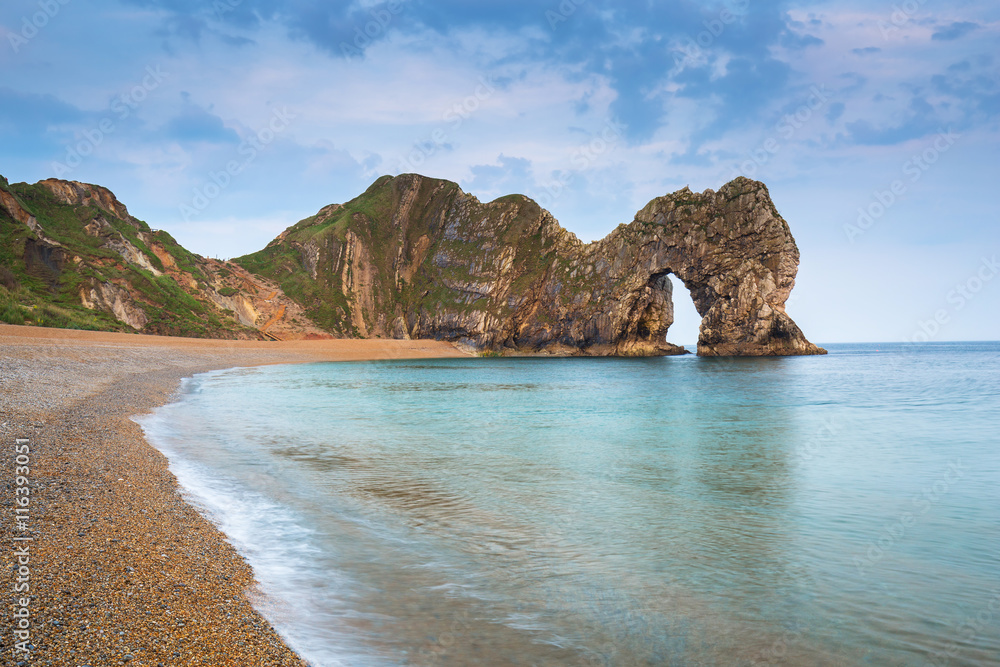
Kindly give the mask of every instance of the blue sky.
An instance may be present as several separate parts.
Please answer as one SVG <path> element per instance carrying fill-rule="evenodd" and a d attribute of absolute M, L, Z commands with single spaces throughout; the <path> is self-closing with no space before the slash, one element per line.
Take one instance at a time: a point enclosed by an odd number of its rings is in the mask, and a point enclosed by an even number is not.
<path fill-rule="evenodd" d="M 17 182 L 57 177 L 106 185 L 141 219 L 168 230 L 193 252 L 228 258 L 261 248 L 281 230 L 327 204 L 349 200 L 380 175 L 413 171 L 456 181 L 484 201 L 515 191 L 534 197 L 583 240 L 600 238 L 654 197 L 688 186 L 701 192 L 742 174 L 765 182 L 800 246 L 802 262 L 789 312 L 816 342 L 1000 339 L 1000 219 L 996 193 L 1000 156 L 1000 5 L 986 1 L 796 2 L 753 0 L 671 3 L 591 0 L 476 2 L 409 0 L 343 2 L 254 0 L 11 0 L 0 6 L 0 173 Z M 697 336 L 697 316 L 680 286 L 672 341 L 691 344 Z"/>

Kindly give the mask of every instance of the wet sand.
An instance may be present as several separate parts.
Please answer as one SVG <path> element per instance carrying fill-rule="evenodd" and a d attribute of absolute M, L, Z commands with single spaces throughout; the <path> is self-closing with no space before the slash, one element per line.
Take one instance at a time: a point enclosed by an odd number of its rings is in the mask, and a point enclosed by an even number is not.
<path fill-rule="evenodd" d="M 147 443 L 131 417 L 168 402 L 183 377 L 213 369 L 282 363 L 466 356 L 447 343 L 432 341 L 357 340 L 265 342 L 203 340 L 0 325 L 0 486 L 5 592 L 0 641 L 4 664 L 96 666 L 113 665 L 304 665 L 253 607 L 254 573 L 218 530 L 182 499 L 164 457 Z M 27 608 L 30 653 L 15 652 L 17 621 L 9 611 Z M 20 437 L 27 446 L 30 472 L 17 478 L 15 446 Z M 15 499 L 28 497 L 27 514 L 15 512 Z M 13 589 L 26 583 L 31 590 L 14 595 Z"/>

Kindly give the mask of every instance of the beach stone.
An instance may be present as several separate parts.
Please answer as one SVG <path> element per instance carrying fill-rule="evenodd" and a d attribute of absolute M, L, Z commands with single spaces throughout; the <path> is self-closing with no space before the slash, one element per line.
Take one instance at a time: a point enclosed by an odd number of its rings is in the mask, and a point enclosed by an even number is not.
<path fill-rule="evenodd" d="M 39 568 L 30 599 L 34 619 L 31 660 L 21 664 L 79 667 L 122 663 L 126 654 L 134 664 L 234 664 L 291 667 L 305 664 L 258 614 L 246 595 L 254 586 L 253 571 L 219 531 L 181 498 L 165 458 L 144 440 L 141 428 L 130 418 L 167 401 L 182 378 L 209 370 L 264 363 L 356 359 L 371 355 L 357 345 L 373 345 L 401 356 L 463 356 L 449 344 L 417 341 L 318 341 L 304 350 L 295 343 L 273 347 L 253 341 L 230 349 L 225 341 L 176 342 L 168 338 L 0 325 L 0 413 L 5 415 L 2 437 L 31 439 L 31 482 L 38 492 L 28 535 L 32 536 L 32 564 Z M 13 479 L 13 457 L 0 457 L 0 479 Z M 0 505 L 12 507 L 14 485 L 0 484 Z M 0 522 L 0 540 L 11 545 L 15 522 Z M 156 639 L 142 649 L 132 645 L 140 638 Z M 171 620 L 171 612 L 184 619 L 178 628 Z M 114 483 L 118 476 L 131 480 L 129 485 Z M 242 625 L 244 617 L 257 620 L 253 625 Z M 159 560 L 162 548 L 171 558 Z M 52 394 L 53 385 L 65 389 Z"/>

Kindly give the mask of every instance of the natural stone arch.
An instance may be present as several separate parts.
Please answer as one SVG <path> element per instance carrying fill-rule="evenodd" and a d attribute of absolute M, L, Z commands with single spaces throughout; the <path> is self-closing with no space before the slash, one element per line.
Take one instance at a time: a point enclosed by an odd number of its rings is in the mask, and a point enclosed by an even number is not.
<path fill-rule="evenodd" d="M 650 257 L 652 271 L 670 271 L 684 283 L 702 320 L 699 333 L 698 354 L 707 356 L 815 354 L 823 351 L 807 340 L 785 311 L 784 305 L 794 285 L 799 259 L 799 252 L 786 221 L 779 215 L 764 184 L 740 177 L 716 192 L 709 190 L 697 196 L 687 190 L 653 200 L 637 214 L 633 224 L 643 229 L 641 246 Z M 651 238 L 657 239 L 654 243 L 644 242 Z"/>
<path fill-rule="evenodd" d="M 363 195 L 341 206 L 332 206 L 290 228 L 261 252 L 247 258 L 256 269 L 280 282 L 290 295 L 300 286 L 287 278 L 307 268 L 316 284 L 306 295 L 318 321 L 328 320 L 338 334 L 449 339 L 481 350 L 599 355 L 644 355 L 684 353 L 664 340 L 674 319 L 670 274 L 676 275 L 686 286 L 702 319 L 697 352 L 703 355 L 774 355 L 823 353 L 806 339 L 784 311 L 800 258 L 787 224 L 777 213 L 764 184 L 740 177 L 715 192 L 693 193 L 687 189 L 651 201 L 628 225 L 621 225 L 603 239 L 585 245 L 530 198 L 515 194 L 484 203 L 447 181 L 406 174 L 378 179 Z M 341 320 L 335 322 L 328 314 L 334 304 Z M 289 263 L 297 253 L 300 266 Z"/>
<path fill-rule="evenodd" d="M 818 354 L 824 351 L 808 341 L 783 308 L 794 284 L 800 254 L 786 222 L 778 214 L 764 184 L 740 177 L 715 192 L 710 190 L 697 194 L 686 189 L 654 200 L 637 213 L 632 223 L 620 226 L 600 242 L 562 249 L 569 259 L 563 272 L 553 270 L 551 280 L 573 284 L 573 272 L 583 266 L 604 267 L 591 307 L 571 312 L 549 312 L 547 319 L 561 324 L 548 328 L 557 344 L 594 354 L 668 354 L 680 351 L 665 340 L 673 320 L 672 288 L 668 276 L 673 274 L 685 285 L 702 320 L 698 343 L 699 356 L 752 356 Z M 577 319 L 593 318 L 602 325 L 581 337 L 573 323 Z"/>

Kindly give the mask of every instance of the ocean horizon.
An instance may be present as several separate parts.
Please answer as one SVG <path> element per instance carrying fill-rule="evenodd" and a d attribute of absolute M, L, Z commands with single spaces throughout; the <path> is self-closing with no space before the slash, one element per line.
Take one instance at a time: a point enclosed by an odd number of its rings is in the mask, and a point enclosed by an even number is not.
<path fill-rule="evenodd" d="M 173 402 L 138 420 L 151 444 L 165 454 L 186 498 L 221 529 L 253 568 L 260 587 L 254 603 L 298 654 L 315 666 L 428 664 L 645 665 L 785 664 L 986 665 L 1000 658 L 1000 342 L 827 344 L 828 356 L 753 358 L 486 358 L 319 363 L 227 369 L 187 378 Z"/>

